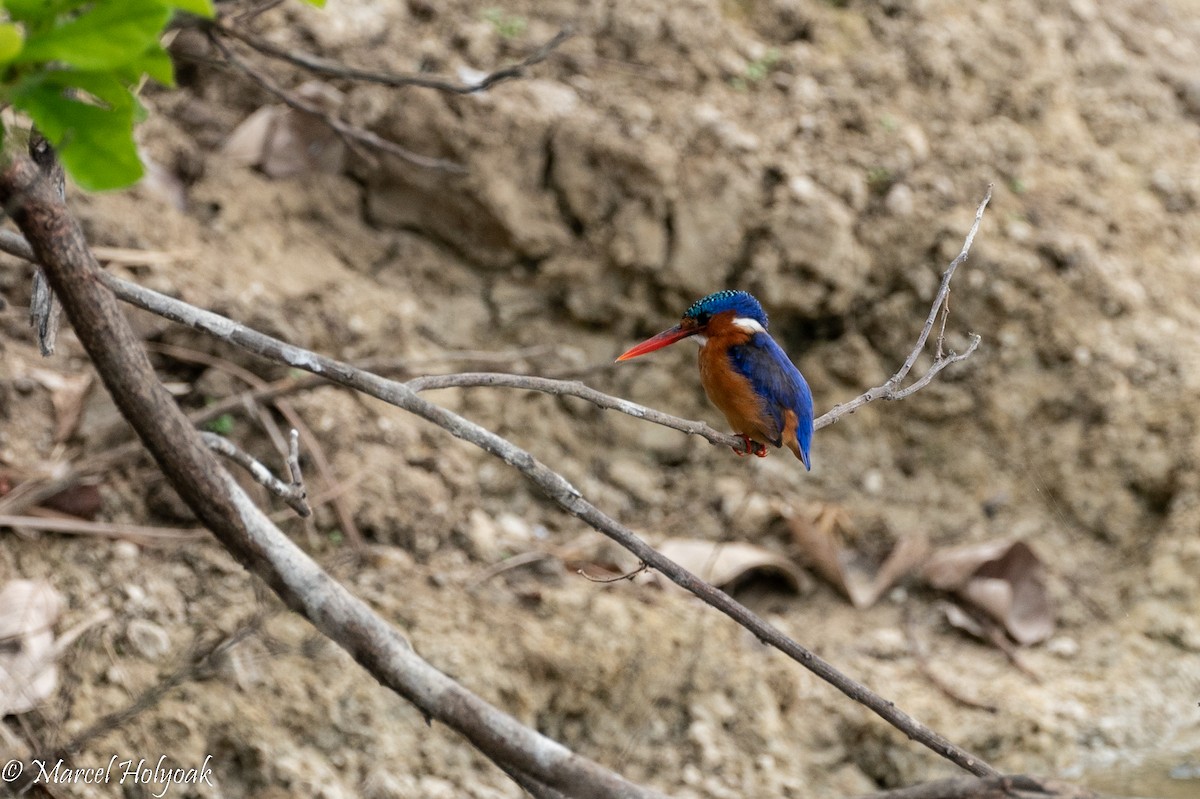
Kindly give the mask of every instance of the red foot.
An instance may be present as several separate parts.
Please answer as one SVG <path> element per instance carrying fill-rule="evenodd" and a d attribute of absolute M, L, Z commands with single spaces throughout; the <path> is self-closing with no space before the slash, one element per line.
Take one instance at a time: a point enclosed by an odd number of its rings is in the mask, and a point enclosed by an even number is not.
<path fill-rule="evenodd" d="M 765 458 L 767 455 L 767 449 L 766 445 L 753 440 L 747 434 L 735 434 L 744 440 L 744 449 L 732 448 L 736 455 L 740 457 L 751 454 L 751 453 L 760 458 Z"/>

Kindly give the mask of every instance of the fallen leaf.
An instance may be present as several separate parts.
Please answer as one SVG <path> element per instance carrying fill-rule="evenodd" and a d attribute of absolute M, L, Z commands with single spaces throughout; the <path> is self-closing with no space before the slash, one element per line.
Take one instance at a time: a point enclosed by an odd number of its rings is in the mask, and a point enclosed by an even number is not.
<path fill-rule="evenodd" d="M 92 384 L 92 375 L 88 373 L 73 375 L 65 375 L 45 369 L 32 369 L 29 375 L 49 391 L 56 420 L 56 426 L 53 441 L 57 443 L 61 443 L 71 437 L 78 425 L 82 412 L 85 397 Z"/>
<path fill-rule="evenodd" d="M 74 484 L 51 496 L 41 501 L 41 507 L 86 520 L 94 520 L 102 508 L 103 502 L 101 494 L 97 485 L 91 482 Z"/>
<path fill-rule="evenodd" d="M 846 540 L 858 539 L 850 514 L 840 506 L 821 504 L 790 510 L 785 516 L 794 538 L 806 559 L 819 574 L 844 593 L 856 608 L 868 608 L 877 602 L 880 597 L 900 579 L 924 560 L 929 549 L 924 536 L 906 535 L 899 536 L 882 560 L 846 546 Z"/>
<path fill-rule="evenodd" d="M 934 588 L 950 592 L 984 611 L 1002 625 L 1015 642 L 1026 645 L 1046 640 L 1054 633 L 1055 616 L 1042 576 L 1042 562 L 1026 542 L 1018 540 L 992 542 L 958 547 L 940 552 L 931 557 L 923 571 L 923 577 Z"/>
<path fill-rule="evenodd" d="M 260 108 L 235 128 L 221 149 L 229 160 L 237 164 L 258 167 L 267 175 L 274 178 L 290 177 L 308 172 L 338 173 L 343 169 L 346 145 L 321 117 L 285 106 L 279 105 Z M 316 81 L 309 81 L 297 88 L 296 94 L 321 109 L 332 112 L 341 106 L 345 96 L 330 85 Z"/>
<path fill-rule="evenodd" d="M 743 542 L 719 542 L 677 538 L 665 541 L 658 548 L 659 552 L 708 582 L 719 587 L 725 587 L 755 575 L 771 575 L 780 576 L 798 593 L 804 592 L 809 587 L 809 578 L 790 560 L 765 548 Z"/>
<path fill-rule="evenodd" d="M 0 716 L 28 712 L 52 694 L 57 684 L 53 627 L 63 609 L 63 599 L 48 582 L 28 580 L 11 580 L 0 589 Z"/>

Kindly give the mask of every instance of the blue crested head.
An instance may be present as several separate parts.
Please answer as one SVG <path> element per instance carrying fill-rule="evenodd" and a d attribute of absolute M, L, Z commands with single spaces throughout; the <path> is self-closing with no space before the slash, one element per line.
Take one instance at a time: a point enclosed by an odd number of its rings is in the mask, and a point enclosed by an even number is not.
<path fill-rule="evenodd" d="M 766 329 L 768 325 L 767 316 L 761 305 L 752 295 L 744 291 L 724 290 L 709 295 L 693 303 L 685 312 L 683 316 L 684 320 L 691 320 L 702 326 L 706 324 L 711 317 L 726 311 L 733 311 L 737 317 L 753 319 Z"/>

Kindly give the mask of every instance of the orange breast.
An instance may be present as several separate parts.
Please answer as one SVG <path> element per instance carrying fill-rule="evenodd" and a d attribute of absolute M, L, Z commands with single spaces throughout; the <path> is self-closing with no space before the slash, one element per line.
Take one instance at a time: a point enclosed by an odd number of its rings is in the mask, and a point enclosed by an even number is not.
<path fill-rule="evenodd" d="M 754 391 L 750 381 L 733 369 L 727 354 L 729 344 L 723 337 L 711 338 L 701 349 L 699 355 L 699 367 L 702 384 L 709 399 L 725 416 L 734 432 L 764 443 L 774 443 L 777 435 L 764 428 L 762 401 Z"/>

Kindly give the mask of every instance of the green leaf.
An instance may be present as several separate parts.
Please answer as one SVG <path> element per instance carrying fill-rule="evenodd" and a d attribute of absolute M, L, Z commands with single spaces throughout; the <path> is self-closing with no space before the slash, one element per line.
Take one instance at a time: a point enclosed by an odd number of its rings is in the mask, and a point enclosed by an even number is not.
<path fill-rule="evenodd" d="M 159 0 L 101 0 L 80 16 L 30 36 L 17 59 L 18 63 L 58 61 L 87 70 L 111 69 L 127 63 L 146 51 L 154 42 L 170 17 L 170 9 Z"/>
<path fill-rule="evenodd" d="M 174 80 L 173 63 L 168 52 L 156 41 L 144 54 L 113 70 L 113 73 L 127 85 L 137 84 L 143 74 L 147 75 L 152 79 L 165 86 L 174 87 Z"/>
<path fill-rule="evenodd" d="M 40 23 L 50 23 L 61 13 L 83 5 L 89 0 L 4 0 L 3 4 L 12 20 L 32 24 L 35 28 Z"/>
<path fill-rule="evenodd" d="M 15 58 L 22 48 L 24 39 L 20 29 L 15 25 L 8 23 L 0 23 L 0 65 L 8 64 Z"/>
<path fill-rule="evenodd" d="M 212 18 L 215 14 L 212 0 L 167 0 L 166 4 L 185 12 L 208 18 Z"/>
<path fill-rule="evenodd" d="M 319 8 L 323 8 L 326 4 L 326 0 L 304 0 L 309 4 Z"/>
<path fill-rule="evenodd" d="M 13 106 L 27 112 L 39 129 L 55 147 L 66 170 L 82 188 L 92 191 L 119 188 L 135 183 L 144 172 L 133 138 L 133 125 L 137 105 L 133 97 L 113 76 L 82 73 L 48 73 L 19 84 L 13 91 Z M 65 77 L 91 95 L 108 103 L 107 107 L 68 97 L 62 81 Z M 43 79 L 52 74 L 55 80 Z"/>

